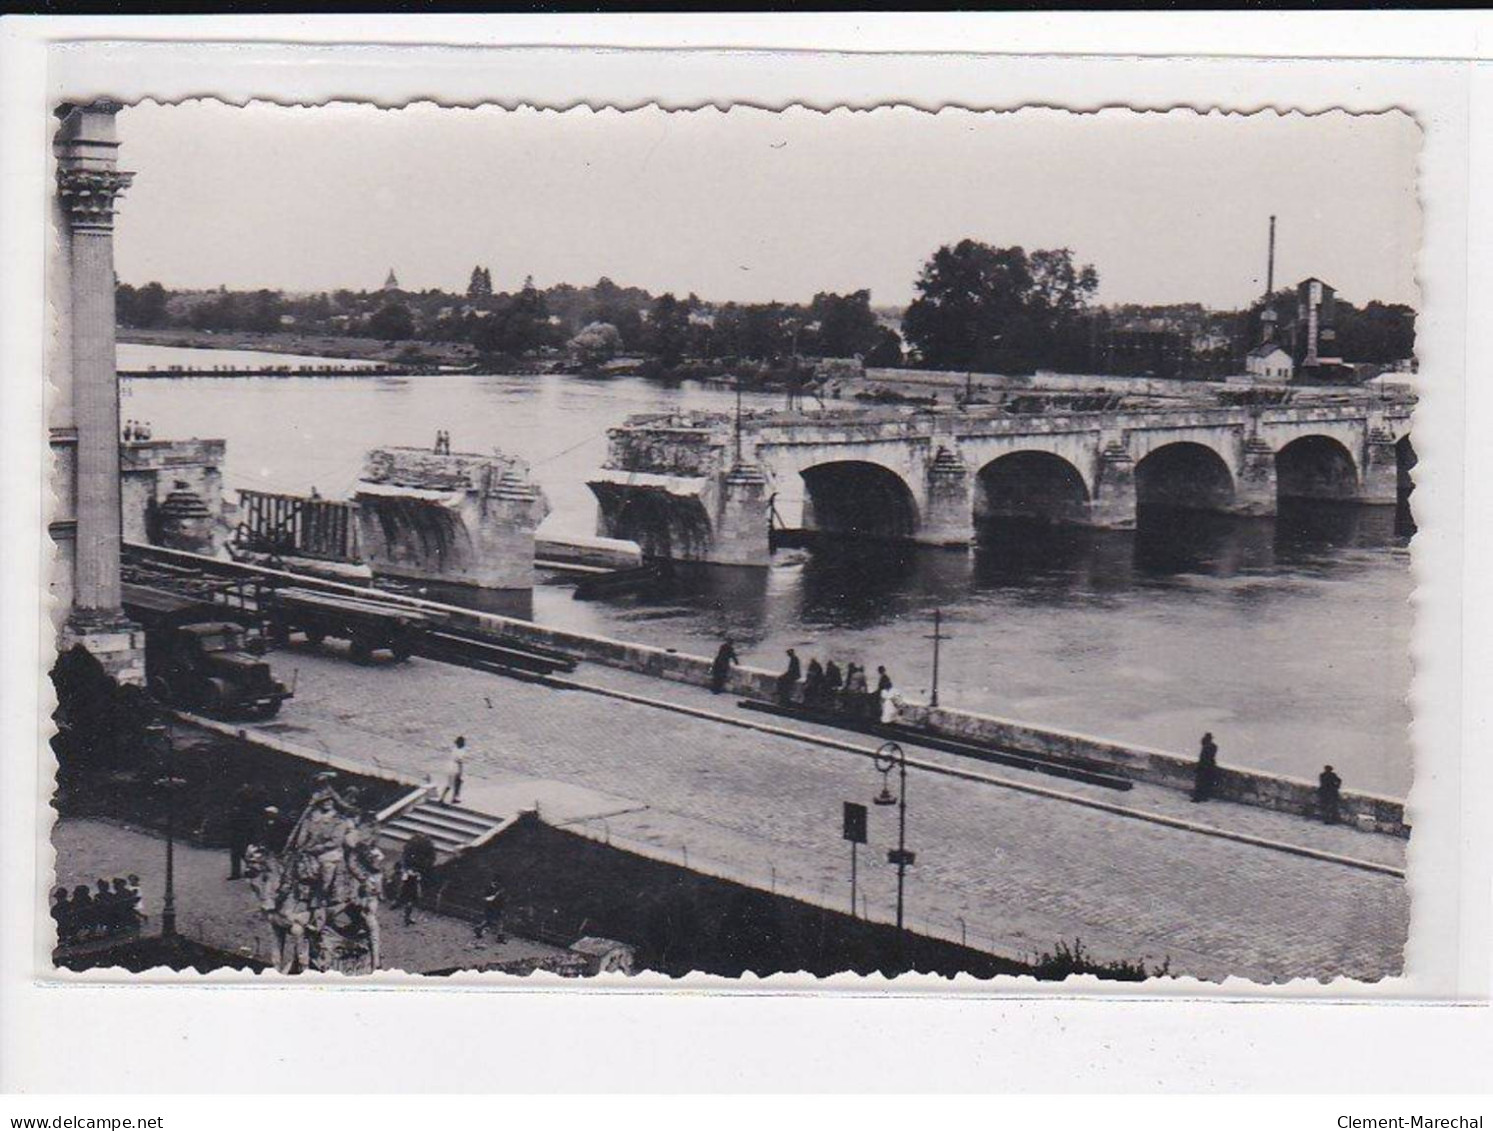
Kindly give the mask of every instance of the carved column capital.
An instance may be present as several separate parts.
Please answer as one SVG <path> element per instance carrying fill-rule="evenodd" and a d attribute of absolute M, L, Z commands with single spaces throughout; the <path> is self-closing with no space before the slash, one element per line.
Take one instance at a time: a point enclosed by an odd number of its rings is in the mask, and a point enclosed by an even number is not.
<path fill-rule="evenodd" d="M 115 200 L 131 183 L 135 173 L 125 171 L 62 166 L 58 170 L 58 187 L 59 197 L 73 229 L 112 230 Z"/>

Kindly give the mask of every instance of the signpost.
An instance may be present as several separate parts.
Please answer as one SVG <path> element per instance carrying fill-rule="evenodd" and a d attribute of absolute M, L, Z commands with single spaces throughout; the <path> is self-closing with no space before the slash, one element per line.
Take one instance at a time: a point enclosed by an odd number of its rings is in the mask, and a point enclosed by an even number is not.
<path fill-rule="evenodd" d="M 857 886 L 857 846 L 867 842 L 867 810 L 864 805 L 846 801 L 843 806 L 843 838 L 851 843 L 851 917 L 856 918 Z"/>

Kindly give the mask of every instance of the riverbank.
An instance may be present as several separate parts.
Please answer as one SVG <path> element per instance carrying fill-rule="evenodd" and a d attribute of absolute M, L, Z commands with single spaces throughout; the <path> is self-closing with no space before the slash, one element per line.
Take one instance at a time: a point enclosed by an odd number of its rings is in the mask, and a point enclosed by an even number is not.
<path fill-rule="evenodd" d="M 185 328 L 151 329 L 119 328 L 117 338 L 120 343 L 190 349 L 237 350 L 403 365 L 466 366 L 473 365 L 478 357 L 474 349 L 465 343 L 389 342 L 373 338 L 282 332 L 225 331 L 221 332 L 201 331 Z"/>

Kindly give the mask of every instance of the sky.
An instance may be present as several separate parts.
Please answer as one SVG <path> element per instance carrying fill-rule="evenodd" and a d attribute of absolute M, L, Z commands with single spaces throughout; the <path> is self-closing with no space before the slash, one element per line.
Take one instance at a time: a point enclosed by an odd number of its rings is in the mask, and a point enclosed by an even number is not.
<path fill-rule="evenodd" d="M 1004 113 L 894 108 L 866 112 L 666 111 L 449 109 L 427 104 L 393 111 L 353 105 L 304 108 L 193 103 L 131 106 L 119 114 L 120 164 L 138 175 L 118 207 L 115 266 L 123 282 L 177 288 L 376 289 L 392 267 L 405 289 L 464 290 L 473 265 L 489 266 L 496 290 L 513 290 L 530 274 L 538 285 L 594 283 L 598 278 L 717 301 L 806 301 L 819 291 L 871 290 L 876 305 L 908 303 L 923 262 L 941 245 L 969 237 L 999 246 L 1066 247 L 1099 270 L 1101 303 L 1199 302 L 1218 308 L 1242 307 L 1265 290 L 1268 215 L 1278 216 L 1276 286 L 1317 275 L 1350 301 L 1418 302 L 1414 268 L 1421 228 L 1415 187 L 1420 131 L 1408 115 L 1134 113 L 1123 109 L 1083 115 L 1036 108 Z"/>

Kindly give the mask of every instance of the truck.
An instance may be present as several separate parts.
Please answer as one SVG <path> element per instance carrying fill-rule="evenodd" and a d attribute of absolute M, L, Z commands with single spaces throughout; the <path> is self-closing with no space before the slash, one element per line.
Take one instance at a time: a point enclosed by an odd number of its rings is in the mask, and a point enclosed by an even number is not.
<path fill-rule="evenodd" d="M 237 717 L 266 718 L 274 716 L 293 691 L 273 676 L 269 663 L 256 651 L 257 641 L 249 641 L 244 625 L 225 618 L 226 610 L 209 602 L 146 586 L 125 585 L 123 599 L 125 611 L 145 629 L 147 690 L 162 704 L 227 719 Z"/>

